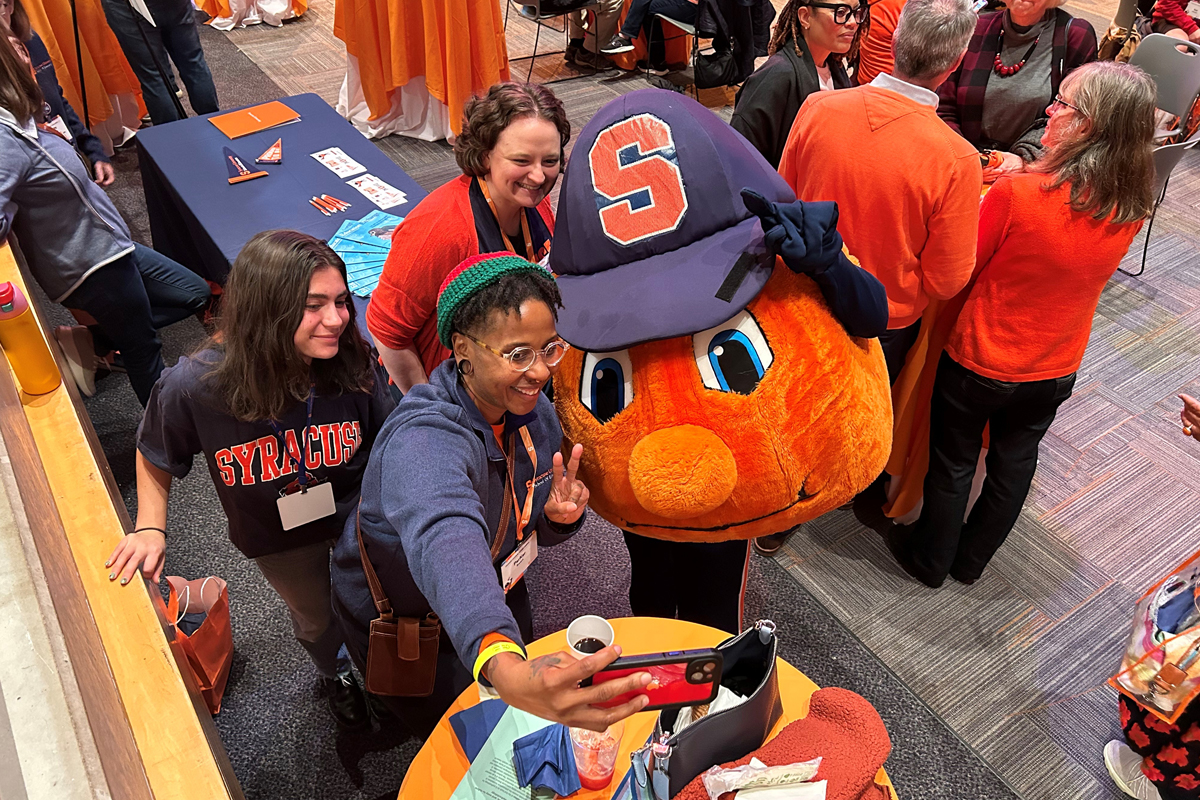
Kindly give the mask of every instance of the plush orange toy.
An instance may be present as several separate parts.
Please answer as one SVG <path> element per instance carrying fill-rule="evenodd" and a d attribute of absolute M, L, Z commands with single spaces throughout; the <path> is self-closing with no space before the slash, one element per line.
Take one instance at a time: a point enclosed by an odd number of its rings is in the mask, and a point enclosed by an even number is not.
<path fill-rule="evenodd" d="M 794 195 L 748 143 L 701 105 L 670 92 L 646 90 L 623 96 L 603 108 L 579 136 L 563 190 L 551 260 L 564 300 L 558 331 L 572 345 L 555 378 L 555 401 L 567 441 L 585 445 L 580 476 L 590 489 L 592 509 L 626 531 L 660 539 L 707 542 L 747 539 L 790 529 L 846 502 L 881 474 L 890 450 L 892 420 L 889 383 L 878 341 L 850 336 L 831 311 L 816 281 L 791 269 L 764 246 L 763 224 L 741 202 L 738 189 L 751 186 L 776 203 L 794 203 Z"/>

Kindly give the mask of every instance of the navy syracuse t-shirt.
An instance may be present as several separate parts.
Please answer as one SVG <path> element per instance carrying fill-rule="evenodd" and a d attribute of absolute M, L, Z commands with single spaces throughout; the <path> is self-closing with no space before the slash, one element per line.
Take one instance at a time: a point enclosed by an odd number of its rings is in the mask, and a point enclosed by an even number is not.
<path fill-rule="evenodd" d="M 151 463 L 178 479 L 189 474 L 195 454 L 203 453 L 227 519 L 231 541 L 249 559 L 339 537 L 345 520 L 357 504 L 362 476 L 372 444 L 394 404 L 378 379 L 371 394 L 315 395 L 308 437 L 308 471 L 320 481 L 332 481 L 337 513 L 284 532 L 276 503 L 280 490 L 298 478 L 295 462 L 282 448 L 304 461 L 304 432 L 307 417 L 305 401 L 297 401 L 277 423 L 284 437 L 282 442 L 267 421 L 241 422 L 222 410 L 204 377 L 223 354 L 210 350 L 183 359 L 163 372 L 153 390 L 138 432 L 137 450 Z"/>

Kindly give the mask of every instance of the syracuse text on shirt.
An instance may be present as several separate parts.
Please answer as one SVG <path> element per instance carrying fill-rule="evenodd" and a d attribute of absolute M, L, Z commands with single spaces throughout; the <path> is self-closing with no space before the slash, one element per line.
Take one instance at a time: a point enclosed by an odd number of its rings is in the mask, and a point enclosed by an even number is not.
<path fill-rule="evenodd" d="M 279 440 L 274 434 L 217 451 L 214 458 L 224 483 L 229 487 L 239 483 L 244 486 L 253 485 L 257 482 L 269 482 L 296 472 L 296 463 L 304 458 L 295 429 L 289 429 L 284 432 L 287 450 L 292 457 L 280 451 Z M 331 467 L 350 462 L 361 444 L 361 427 L 358 421 L 347 422 L 314 425 L 309 428 L 309 444 L 306 468 L 311 471 L 322 466 Z"/>

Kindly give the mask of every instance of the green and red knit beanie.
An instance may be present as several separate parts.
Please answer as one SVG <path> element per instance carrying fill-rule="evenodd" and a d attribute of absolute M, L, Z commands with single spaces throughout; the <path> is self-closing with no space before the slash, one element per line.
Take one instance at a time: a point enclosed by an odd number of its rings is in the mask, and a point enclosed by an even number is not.
<path fill-rule="evenodd" d="M 451 349 L 451 327 L 454 316 L 458 309 L 478 291 L 495 283 L 505 275 L 523 272 L 530 272 L 553 282 L 553 274 L 545 267 L 509 253 L 489 253 L 470 257 L 461 262 L 446 278 L 440 288 L 437 303 L 437 331 L 439 339 L 446 348 Z"/>

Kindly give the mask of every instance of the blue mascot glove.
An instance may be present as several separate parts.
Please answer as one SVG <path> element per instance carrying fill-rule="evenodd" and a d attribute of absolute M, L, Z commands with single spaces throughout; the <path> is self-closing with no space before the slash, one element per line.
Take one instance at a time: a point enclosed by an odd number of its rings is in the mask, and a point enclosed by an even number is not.
<path fill-rule="evenodd" d="M 744 188 L 740 194 L 747 209 L 760 218 L 766 244 L 771 251 L 782 257 L 787 266 L 795 272 L 811 276 L 821 273 L 837 263 L 842 250 L 842 238 L 837 230 L 838 212 L 837 204 L 833 202 L 810 202 L 798 201 L 788 204 L 773 203 L 757 192 Z"/>
<path fill-rule="evenodd" d="M 889 312 L 885 288 L 874 276 L 854 264 L 843 252 L 843 241 L 837 230 L 838 210 L 836 203 L 798 201 L 788 204 L 773 203 L 753 190 L 743 188 L 741 195 L 746 208 L 761 220 L 766 245 L 793 271 L 810 277 L 817 283 L 831 311 L 851 336 L 867 338 L 877 337 L 887 330 Z"/>

